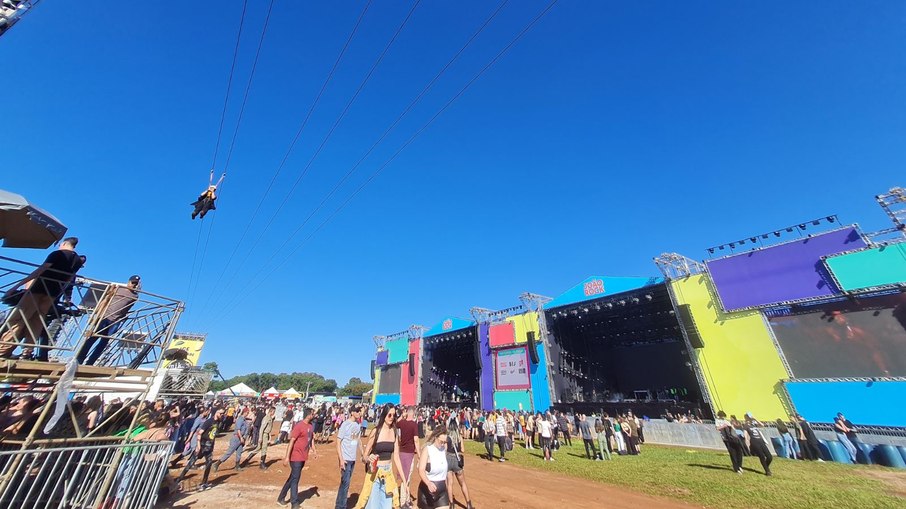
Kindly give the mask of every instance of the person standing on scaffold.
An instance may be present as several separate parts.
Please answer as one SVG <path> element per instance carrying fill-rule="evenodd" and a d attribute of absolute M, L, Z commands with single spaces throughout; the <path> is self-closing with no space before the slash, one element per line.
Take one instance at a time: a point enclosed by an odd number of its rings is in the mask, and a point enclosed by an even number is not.
<path fill-rule="evenodd" d="M 214 171 L 211 169 L 209 180 L 209 185 L 207 188 L 199 197 L 195 202 L 190 204 L 194 206 L 194 210 L 191 217 L 194 219 L 198 216 L 203 219 L 208 211 L 212 210 L 216 210 L 215 202 L 216 200 L 216 190 L 222 183 L 225 178 L 225 172 L 220 178 L 216 184 L 213 184 Z"/>

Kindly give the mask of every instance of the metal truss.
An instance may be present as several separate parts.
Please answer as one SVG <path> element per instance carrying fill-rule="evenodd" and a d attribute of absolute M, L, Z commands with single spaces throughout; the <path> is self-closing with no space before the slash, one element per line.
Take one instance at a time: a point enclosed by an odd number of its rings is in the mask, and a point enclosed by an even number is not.
<path fill-rule="evenodd" d="M 700 274 L 705 272 L 705 266 L 700 262 L 691 259 L 677 253 L 663 253 L 659 256 L 654 258 L 655 263 L 666 279 L 677 279 L 694 275 Z"/>
<path fill-rule="evenodd" d="M 474 320 L 478 323 L 486 323 L 490 321 L 490 317 L 498 312 L 487 308 L 477 307 L 470 308 L 470 313 Z"/>
<path fill-rule="evenodd" d="M 163 379 L 158 394 L 160 396 L 170 397 L 201 396 L 207 392 L 215 372 L 195 367 L 184 367 L 182 368 L 173 368 L 162 370 Z"/>
<path fill-rule="evenodd" d="M 0 37 L 20 20 L 30 10 L 41 0 L 8 0 L 10 1 L 0 2 Z"/>
<path fill-rule="evenodd" d="M 893 227 L 867 234 L 865 236 L 871 239 L 888 235 L 894 235 L 898 237 L 906 237 L 906 189 L 899 187 L 889 189 L 888 193 L 882 194 L 875 197 L 879 205 L 893 223 Z"/>

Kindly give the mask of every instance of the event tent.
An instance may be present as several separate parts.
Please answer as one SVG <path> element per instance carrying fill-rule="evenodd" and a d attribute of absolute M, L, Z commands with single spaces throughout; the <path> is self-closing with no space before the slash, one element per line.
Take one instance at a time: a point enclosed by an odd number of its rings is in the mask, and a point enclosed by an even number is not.
<path fill-rule="evenodd" d="M 216 394 L 223 396 L 228 396 L 233 395 L 243 397 L 254 397 L 259 396 L 257 392 L 245 384 L 243 383 L 239 383 L 229 388 L 220 391 Z"/>
<path fill-rule="evenodd" d="M 280 392 L 273 386 L 268 389 L 262 392 L 261 396 L 266 398 L 268 399 L 272 399 L 280 396 Z"/>
<path fill-rule="evenodd" d="M 283 397 L 284 397 L 288 399 L 297 399 L 301 397 L 301 394 L 294 389 L 295 388 L 291 388 L 283 392 Z"/>

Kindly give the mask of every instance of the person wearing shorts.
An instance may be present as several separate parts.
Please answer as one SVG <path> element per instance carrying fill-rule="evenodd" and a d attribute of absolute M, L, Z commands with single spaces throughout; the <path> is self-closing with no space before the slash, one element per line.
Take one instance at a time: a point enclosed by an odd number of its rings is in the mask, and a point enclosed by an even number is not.
<path fill-rule="evenodd" d="M 426 440 L 426 444 L 419 459 L 419 475 L 421 480 L 418 490 L 418 509 L 450 509 L 450 504 L 447 483 L 448 464 L 446 450 L 448 435 L 446 427 L 442 425 L 437 425 Z"/>

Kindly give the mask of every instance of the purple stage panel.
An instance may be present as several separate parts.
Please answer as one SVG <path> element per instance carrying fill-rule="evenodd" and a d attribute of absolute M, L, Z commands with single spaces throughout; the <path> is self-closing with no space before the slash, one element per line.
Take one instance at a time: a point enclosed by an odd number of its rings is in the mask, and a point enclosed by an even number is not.
<path fill-rule="evenodd" d="M 480 378 L 480 386 L 481 408 L 486 411 L 493 410 L 494 406 L 493 394 L 494 392 L 494 370 L 492 354 L 489 341 L 489 332 L 490 326 L 486 323 L 479 324 L 479 342 L 481 375 Z"/>
<path fill-rule="evenodd" d="M 376 360 L 376 366 L 384 366 L 388 364 L 389 352 L 386 350 L 377 352 Z"/>
<path fill-rule="evenodd" d="M 728 311 L 744 309 L 786 302 L 829 296 L 840 293 L 834 286 L 820 257 L 860 248 L 866 245 L 862 237 L 854 227 L 845 228 L 766 248 L 706 262 L 723 308 Z"/>

